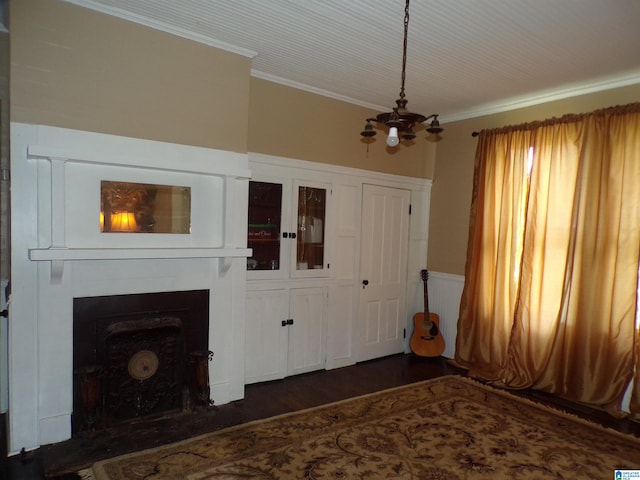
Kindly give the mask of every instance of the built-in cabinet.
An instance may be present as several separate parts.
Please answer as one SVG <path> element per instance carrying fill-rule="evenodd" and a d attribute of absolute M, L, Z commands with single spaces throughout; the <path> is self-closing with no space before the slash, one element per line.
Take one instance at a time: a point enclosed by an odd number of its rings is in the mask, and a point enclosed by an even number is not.
<path fill-rule="evenodd" d="M 332 185 L 311 180 L 292 179 L 268 177 L 262 178 L 258 174 L 249 183 L 247 246 L 253 250 L 252 256 L 246 261 L 250 279 L 300 278 L 305 277 L 309 278 L 327 276 L 328 265 L 326 242 L 327 214 Z"/>
<path fill-rule="evenodd" d="M 251 280 L 266 280 L 266 283 L 251 283 L 255 288 L 248 292 L 247 301 L 248 320 L 245 346 L 248 353 L 245 365 L 245 382 L 249 383 L 276 379 L 295 374 L 325 368 L 325 354 L 328 293 L 327 280 L 330 265 L 327 260 L 327 215 L 331 190 L 330 184 L 309 179 L 267 176 L 256 172 L 249 183 L 247 226 L 247 246 L 252 249 L 252 255 L 247 260 L 247 277 Z M 307 279 L 308 286 L 301 288 L 300 279 Z"/>
<path fill-rule="evenodd" d="M 325 368 L 326 319 L 328 291 L 326 287 L 300 288 L 249 291 L 247 295 L 247 315 L 248 319 L 245 347 L 248 355 L 245 364 L 245 382 L 250 383 L 278 379 L 292 375 Z"/>
<path fill-rule="evenodd" d="M 426 243 L 430 181 L 256 154 L 250 154 L 251 177 L 248 190 L 247 245 L 253 252 L 247 260 L 247 309 L 245 332 L 245 384 L 266 381 L 314 370 L 335 368 L 356 363 L 359 339 L 371 334 L 371 321 L 365 322 L 369 332 L 361 332 L 363 323 L 358 318 L 364 278 L 360 278 L 363 185 L 374 184 L 407 190 L 411 193 L 412 211 L 409 233 L 405 239 L 408 255 L 402 270 L 406 276 L 406 291 L 401 298 L 410 314 L 405 321 L 408 330 L 411 326 L 411 315 L 422 308 L 422 285 L 419 273 L 426 265 Z"/>

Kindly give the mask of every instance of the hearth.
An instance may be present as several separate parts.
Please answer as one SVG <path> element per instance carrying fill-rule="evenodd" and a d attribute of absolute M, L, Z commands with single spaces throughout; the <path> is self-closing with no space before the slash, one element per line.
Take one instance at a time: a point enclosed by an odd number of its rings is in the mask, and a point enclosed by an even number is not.
<path fill-rule="evenodd" d="M 207 365 L 212 353 L 208 351 L 209 325 L 209 292 L 205 290 L 139 294 L 76 298 L 73 305 L 73 347 L 74 381 L 72 427 L 73 434 L 116 426 L 128 422 L 145 420 L 194 408 L 203 404 L 202 397 L 210 398 L 206 390 L 208 378 Z"/>

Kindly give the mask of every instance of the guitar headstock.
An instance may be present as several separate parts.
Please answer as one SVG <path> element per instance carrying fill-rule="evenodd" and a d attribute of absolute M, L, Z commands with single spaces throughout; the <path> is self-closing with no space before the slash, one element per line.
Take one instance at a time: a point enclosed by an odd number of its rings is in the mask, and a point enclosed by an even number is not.
<path fill-rule="evenodd" d="M 428 279 L 429 275 L 428 270 L 424 269 L 422 270 L 421 271 L 421 279 L 426 282 Z"/>

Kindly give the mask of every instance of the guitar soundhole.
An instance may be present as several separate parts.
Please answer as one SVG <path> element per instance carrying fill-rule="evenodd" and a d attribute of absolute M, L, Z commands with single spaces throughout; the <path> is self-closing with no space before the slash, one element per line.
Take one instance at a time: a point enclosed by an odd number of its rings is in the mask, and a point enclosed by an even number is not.
<path fill-rule="evenodd" d="M 431 327 L 428 329 L 431 336 L 434 337 L 438 335 L 438 328 L 435 323 L 431 322 Z"/>

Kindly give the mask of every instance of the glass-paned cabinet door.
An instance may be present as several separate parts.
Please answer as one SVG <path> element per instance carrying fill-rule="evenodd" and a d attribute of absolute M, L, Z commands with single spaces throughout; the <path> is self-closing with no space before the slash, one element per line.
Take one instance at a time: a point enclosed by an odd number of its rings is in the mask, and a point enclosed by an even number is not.
<path fill-rule="evenodd" d="M 313 185 L 296 183 L 294 191 L 297 198 L 296 221 L 297 219 L 295 254 L 295 273 L 299 276 L 317 276 L 324 274 L 318 270 L 327 269 L 326 246 L 326 220 L 328 187 L 321 185 Z"/>
<path fill-rule="evenodd" d="M 283 184 L 275 183 L 256 181 L 249 181 L 248 215 L 248 248 L 254 249 L 251 257 L 247 259 L 247 270 L 280 270 L 281 252 L 282 205 L 283 195 Z"/>

